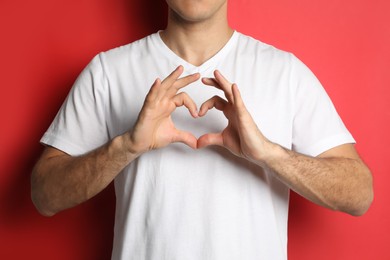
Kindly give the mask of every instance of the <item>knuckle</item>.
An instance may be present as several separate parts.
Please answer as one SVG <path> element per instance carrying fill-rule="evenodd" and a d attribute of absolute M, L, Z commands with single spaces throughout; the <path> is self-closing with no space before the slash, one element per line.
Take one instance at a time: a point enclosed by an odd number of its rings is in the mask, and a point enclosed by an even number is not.
<path fill-rule="evenodd" d="M 186 84 L 181 80 L 175 80 L 177 81 L 173 82 L 172 87 L 176 89 L 178 89 L 182 87 L 182 86 Z"/>
<path fill-rule="evenodd" d="M 144 103 L 144 106 L 149 107 L 151 107 L 154 103 L 154 98 L 150 96 L 146 96 Z"/>
<path fill-rule="evenodd" d="M 181 92 L 176 95 L 176 99 L 183 100 L 188 100 L 189 98 L 188 94 L 184 92 Z"/>
<path fill-rule="evenodd" d="M 184 98 L 186 98 L 190 96 L 185 92 L 181 92 L 177 95 L 179 95 Z"/>

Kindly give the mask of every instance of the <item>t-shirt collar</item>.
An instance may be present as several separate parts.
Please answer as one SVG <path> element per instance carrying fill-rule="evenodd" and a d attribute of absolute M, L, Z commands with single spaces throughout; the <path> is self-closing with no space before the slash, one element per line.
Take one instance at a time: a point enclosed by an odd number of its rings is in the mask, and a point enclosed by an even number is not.
<path fill-rule="evenodd" d="M 177 66 L 182 65 L 187 73 L 202 73 L 208 70 L 213 67 L 215 67 L 219 60 L 221 60 L 232 48 L 236 43 L 238 36 L 238 32 L 234 31 L 230 39 L 216 54 L 199 66 L 196 66 L 190 63 L 183 59 L 170 49 L 163 41 L 160 35 L 161 30 L 151 36 L 154 44 L 159 50 L 162 54 Z"/>

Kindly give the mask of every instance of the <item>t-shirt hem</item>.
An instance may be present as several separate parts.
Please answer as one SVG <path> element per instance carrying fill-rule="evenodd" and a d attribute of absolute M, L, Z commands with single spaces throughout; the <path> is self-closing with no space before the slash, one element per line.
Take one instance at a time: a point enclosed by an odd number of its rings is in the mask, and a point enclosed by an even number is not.
<path fill-rule="evenodd" d="M 78 146 L 51 133 L 46 132 L 42 137 L 40 141 L 40 143 L 50 146 L 51 146 L 64 152 L 70 155 L 75 156 L 85 153 L 85 151 Z"/>
<path fill-rule="evenodd" d="M 309 147 L 296 152 L 299 152 L 305 154 L 310 155 L 315 157 L 328 150 L 340 145 L 351 143 L 351 144 L 355 144 L 356 142 L 350 133 L 343 133 L 341 134 L 335 135 L 328 138 L 324 139 Z"/>

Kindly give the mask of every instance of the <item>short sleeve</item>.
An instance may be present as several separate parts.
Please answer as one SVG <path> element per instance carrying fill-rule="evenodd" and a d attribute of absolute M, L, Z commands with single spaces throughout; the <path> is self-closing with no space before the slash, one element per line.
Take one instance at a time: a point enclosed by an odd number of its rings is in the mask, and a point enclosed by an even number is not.
<path fill-rule="evenodd" d="M 336 146 L 348 143 L 355 143 L 355 141 L 350 133 L 345 126 L 337 112 L 332 102 L 319 81 L 309 69 L 299 60 L 293 56 L 291 81 L 293 88 L 294 98 L 293 139 L 292 149 L 300 153 L 312 156 L 316 156 Z"/>
<path fill-rule="evenodd" d="M 41 139 L 41 143 L 52 146 L 69 154 L 74 156 L 83 154 L 97 148 L 108 141 L 108 132 L 106 124 L 105 102 L 108 83 L 105 76 L 99 55 L 92 60 L 79 76 L 75 82 L 71 90 L 51 125 Z"/>

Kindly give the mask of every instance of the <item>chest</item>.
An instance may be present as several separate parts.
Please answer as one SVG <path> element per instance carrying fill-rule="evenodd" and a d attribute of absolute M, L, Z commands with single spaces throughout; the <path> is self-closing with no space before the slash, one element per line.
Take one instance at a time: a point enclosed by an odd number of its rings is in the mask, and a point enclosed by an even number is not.
<path fill-rule="evenodd" d="M 216 68 L 212 68 L 200 75 L 204 77 L 211 77 L 214 69 L 220 70 L 229 81 L 237 83 L 246 106 L 260 130 L 269 139 L 287 148 L 291 147 L 293 115 L 293 102 L 287 81 L 283 76 L 271 77 L 262 67 L 255 67 L 250 70 L 237 70 L 228 65 L 219 64 Z M 157 77 L 163 80 L 170 72 L 174 65 L 166 64 L 162 68 L 150 69 L 146 71 L 133 71 L 119 77 L 111 87 L 111 93 L 109 103 L 109 117 L 108 127 L 113 137 L 132 128 L 136 121 L 150 87 Z M 193 119 L 185 107 L 179 107 L 172 113 L 172 118 L 177 128 L 191 132 L 197 137 L 206 133 L 223 131 L 228 122 L 222 112 L 215 109 L 209 110 L 205 117 Z M 205 85 L 199 80 L 181 89 L 193 99 L 199 109 L 202 103 L 215 95 L 225 98 L 222 91 L 213 87 Z"/>

